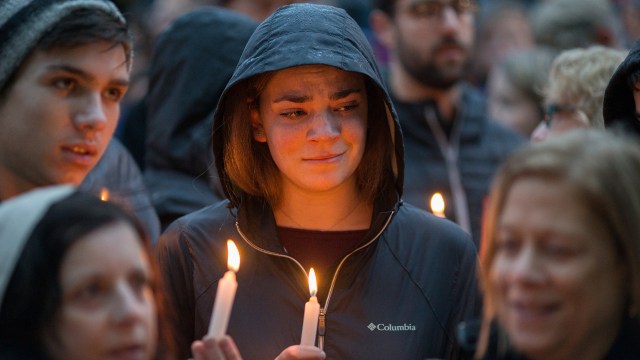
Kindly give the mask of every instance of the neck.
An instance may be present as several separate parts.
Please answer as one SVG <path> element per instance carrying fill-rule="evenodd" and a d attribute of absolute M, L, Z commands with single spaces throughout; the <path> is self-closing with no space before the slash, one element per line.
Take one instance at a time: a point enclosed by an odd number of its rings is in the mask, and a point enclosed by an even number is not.
<path fill-rule="evenodd" d="M 350 190 L 339 188 L 333 190 L 315 193 L 304 192 L 291 189 L 283 192 L 283 197 L 279 204 L 273 209 L 276 222 L 279 226 L 315 230 L 331 231 L 360 230 L 369 228 L 373 209 L 372 203 L 361 198 L 354 189 Z"/>
<path fill-rule="evenodd" d="M 390 86 L 395 97 L 399 100 L 405 102 L 415 102 L 429 99 L 435 102 L 441 115 L 445 119 L 453 119 L 455 112 L 455 107 L 459 96 L 460 90 L 458 85 L 452 87 L 448 89 L 439 89 L 427 86 L 419 82 L 406 72 L 402 66 L 396 61 L 390 62 Z"/>
<path fill-rule="evenodd" d="M 36 188 L 36 186 L 32 184 L 28 184 L 21 181 L 17 178 L 11 173 L 4 171 L 0 169 L 0 201 L 8 199 L 31 190 Z"/>

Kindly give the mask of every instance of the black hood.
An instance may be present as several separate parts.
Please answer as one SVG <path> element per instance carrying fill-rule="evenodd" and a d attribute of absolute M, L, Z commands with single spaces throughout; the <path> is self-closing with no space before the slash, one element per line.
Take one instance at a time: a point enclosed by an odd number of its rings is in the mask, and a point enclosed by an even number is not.
<path fill-rule="evenodd" d="M 224 137 L 228 133 L 224 113 L 233 109 L 225 109 L 225 101 L 232 88 L 247 79 L 259 74 L 302 65 L 328 65 L 347 71 L 363 74 L 381 89 L 382 98 L 369 98 L 369 102 L 379 101 L 385 103 L 386 115 L 390 131 L 389 138 L 393 145 L 394 154 L 390 154 L 392 167 L 393 181 L 398 198 L 402 195 L 403 171 L 404 170 L 402 137 L 397 117 L 376 62 L 369 42 L 356 22 L 342 9 L 330 6 L 310 4 L 293 4 L 282 7 L 260 24 L 249 40 L 232 77 L 224 91 L 214 117 L 213 151 L 218 171 L 226 195 L 235 207 L 238 198 L 237 189 L 231 184 L 224 166 Z M 298 51 L 299 47 L 304 47 L 305 51 Z"/>
<path fill-rule="evenodd" d="M 628 83 L 629 76 L 640 69 L 640 40 L 634 43 L 626 59 L 622 62 L 614 73 L 605 91 L 603 106 L 603 115 L 606 128 L 623 129 L 640 137 L 640 122 L 636 118 L 635 104 L 632 90 Z"/>
<path fill-rule="evenodd" d="M 257 22 L 240 14 L 217 7 L 206 7 L 189 13 L 180 17 L 158 37 L 150 68 L 150 85 L 147 99 L 148 113 L 146 163 L 146 169 L 171 170 L 194 177 L 205 175 L 212 165 L 211 147 L 211 133 L 212 115 L 222 91 L 230 78 L 247 41 L 257 26 Z"/>

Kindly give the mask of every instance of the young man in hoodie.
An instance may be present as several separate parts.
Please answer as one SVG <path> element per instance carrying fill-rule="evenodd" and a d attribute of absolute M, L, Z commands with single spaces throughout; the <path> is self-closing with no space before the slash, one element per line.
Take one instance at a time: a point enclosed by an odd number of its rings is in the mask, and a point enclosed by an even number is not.
<path fill-rule="evenodd" d="M 329 6 L 299 4 L 282 7 L 257 27 L 247 44 L 234 73 L 223 92 L 213 119 L 212 146 L 217 168 L 227 199 L 175 220 L 163 234 L 157 248 L 167 294 L 177 314 L 176 333 L 183 335 L 181 354 L 188 357 L 189 344 L 207 333 L 219 280 L 227 270 L 227 239 L 235 241 L 242 260 L 237 275 L 237 289 L 227 332 L 234 339 L 244 359 L 419 359 L 432 358 L 457 359 L 462 355 L 454 336 L 459 321 L 477 314 L 478 307 L 475 271 L 477 251 L 470 237 L 455 224 L 401 202 L 404 167 L 402 136 L 392 103 L 386 91 L 371 48 L 359 25 L 343 10 Z M 311 267 L 317 273 L 319 309 L 317 335 L 301 345 L 304 309 L 310 295 L 307 273 Z"/>
<path fill-rule="evenodd" d="M 431 211 L 430 202 L 435 193 L 441 193 L 445 203 L 444 216 L 456 222 L 471 234 L 477 245 L 480 240 L 480 227 L 483 204 L 494 172 L 507 155 L 526 141 L 521 135 L 489 119 L 486 113 L 486 100 L 479 92 L 462 81 L 469 61 L 474 38 L 474 17 L 478 4 L 473 0 L 376 0 L 370 16 L 371 26 L 377 38 L 389 52 L 388 83 L 404 135 L 406 168 L 404 201 Z"/>
<path fill-rule="evenodd" d="M 126 21 L 112 2 L 104 0 L 59 0 L 45 1 L 9 0 L 0 3 L 0 113 L 0 201 L 41 186 L 66 183 L 82 186 L 84 190 L 98 194 L 102 188 L 110 192 L 110 198 L 136 212 L 146 225 L 153 240 L 159 236 L 158 220 L 150 204 L 141 176 L 123 146 L 110 142 L 120 114 L 120 102 L 127 90 L 132 59 L 132 42 Z M 87 176 L 93 170 L 95 175 Z"/>

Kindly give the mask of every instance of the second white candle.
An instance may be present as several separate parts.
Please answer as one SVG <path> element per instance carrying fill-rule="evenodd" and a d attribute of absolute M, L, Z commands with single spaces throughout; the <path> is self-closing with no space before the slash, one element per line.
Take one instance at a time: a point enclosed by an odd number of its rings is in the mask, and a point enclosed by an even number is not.
<path fill-rule="evenodd" d="M 317 284 L 314 270 L 311 267 L 309 275 L 309 287 L 311 296 L 308 302 L 305 303 L 303 327 L 302 328 L 301 341 L 300 345 L 306 345 L 315 346 L 315 341 L 317 329 L 320 307 L 316 296 L 317 292 Z"/>

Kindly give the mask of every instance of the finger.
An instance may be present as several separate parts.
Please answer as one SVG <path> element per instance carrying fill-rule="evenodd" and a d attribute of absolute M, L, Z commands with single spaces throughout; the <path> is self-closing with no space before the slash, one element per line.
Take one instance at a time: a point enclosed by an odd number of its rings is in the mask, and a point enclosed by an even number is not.
<path fill-rule="evenodd" d="M 219 341 L 219 345 L 223 353 L 227 360 L 242 360 L 240 353 L 235 343 L 231 337 L 227 335 Z"/>
<path fill-rule="evenodd" d="M 218 344 L 218 340 L 217 340 L 212 337 L 207 338 L 203 339 L 205 353 L 206 357 L 202 360 L 227 360 L 225 356 L 220 348 Z"/>
<path fill-rule="evenodd" d="M 293 345 L 289 347 L 282 352 L 275 360 L 286 360 L 290 359 L 303 360 L 323 360 L 326 358 L 326 354 L 320 349 L 314 346 Z"/>
<path fill-rule="evenodd" d="M 192 343 L 191 347 L 192 355 L 193 356 L 192 360 L 206 360 L 204 348 L 204 343 L 201 341 L 197 340 Z"/>

